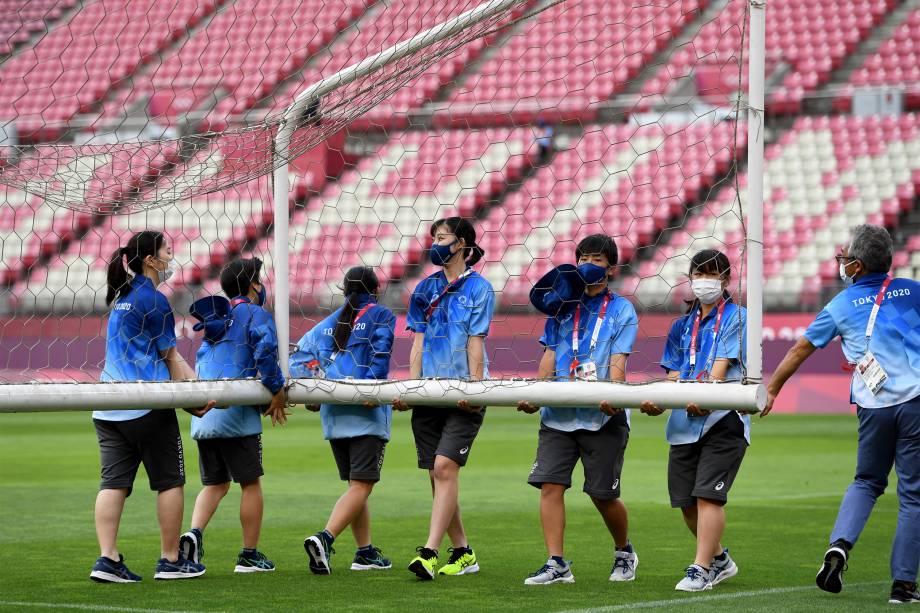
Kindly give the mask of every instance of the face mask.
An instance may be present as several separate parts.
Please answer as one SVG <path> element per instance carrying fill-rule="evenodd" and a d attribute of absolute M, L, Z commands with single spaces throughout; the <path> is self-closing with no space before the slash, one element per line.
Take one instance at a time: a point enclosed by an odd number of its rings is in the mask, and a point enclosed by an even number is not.
<path fill-rule="evenodd" d="M 846 286 L 852 285 L 854 281 L 853 277 L 847 275 L 846 271 L 847 265 L 840 263 L 839 266 L 839 275 L 841 279 Z"/>
<path fill-rule="evenodd" d="M 157 275 L 159 284 L 163 284 L 173 277 L 178 268 L 176 261 L 174 259 L 167 261 L 167 268 L 161 271 L 157 269 Z"/>
<path fill-rule="evenodd" d="M 267 297 L 267 293 L 264 285 L 260 285 L 260 289 L 258 293 L 256 304 L 261 307 L 265 304 Z"/>
<path fill-rule="evenodd" d="M 584 281 L 586 285 L 591 286 L 603 282 L 607 280 L 607 268 L 591 263 L 585 263 L 577 267 L 578 273 Z"/>
<path fill-rule="evenodd" d="M 701 303 L 709 305 L 718 301 L 723 295 L 722 280 L 714 279 L 693 279 L 691 282 L 691 288 L 695 296 L 699 299 Z"/>
<path fill-rule="evenodd" d="M 433 264 L 437 266 L 446 266 L 447 264 L 456 254 L 451 251 L 451 247 L 459 241 L 455 240 L 451 243 L 445 245 L 433 244 L 430 250 L 430 259 Z"/>

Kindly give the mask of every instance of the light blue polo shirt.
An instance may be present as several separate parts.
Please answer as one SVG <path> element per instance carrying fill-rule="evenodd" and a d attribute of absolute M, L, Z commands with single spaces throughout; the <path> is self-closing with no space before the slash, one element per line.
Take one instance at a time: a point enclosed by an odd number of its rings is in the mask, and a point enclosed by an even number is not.
<path fill-rule="evenodd" d="M 478 273 L 470 270 L 468 275 L 453 289 L 444 295 L 428 318 L 427 310 L 448 285 L 444 271 L 439 271 L 418 283 L 410 299 L 407 316 L 407 328 L 414 332 L 424 334 L 422 362 L 422 378 L 453 378 L 466 379 L 470 377 L 467 353 L 468 338 L 475 336 L 487 336 L 493 315 L 495 303 L 494 291 L 490 283 Z M 483 378 L 488 378 L 488 358 L 484 357 L 485 361 Z"/>
<path fill-rule="evenodd" d="M 593 297 L 583 296 L 577 308 L 580 309 L 578 353 L 577 357 L 580 362 L 593 361 L 597 368 L 598 380 L 608 380 L 610 359 L 614 354 L 631 354 L 638 330 L 638 318 L 633 305 L 626 299 L 613 293 L 609 291 Z M 555 378 L 560 381 L 570 381 L 570 368 L 573 358 L 573 333 L 575 321 L 575 309 L 568 309 L 566 313 L 547 318 L 543 335 L 539 341 L 548 349 L 555 352 Z M 541 407 L 542 424 L 551 429 L 567 432 L 579 430 L 598 431 L 612 418 L 600 411 L 598 407 L 571 408 L 567 407 Z M 611 297 L 600 329 L 596 346 L 589 356 L 592 336 L 606 295 Z M 628 425 L 629 409 L 616 417 Z"/>
<path fill-rule="evenodd" d="M 725 381 L 741 381 L 743 376 L 742 365 L 745 359 L 746 319 L 746 310 L 729 299 L 725 306 L 717 337 L 714 333 L 718 309 L 714 308 L 701 321 L 697 337 L 696 365 L 690 366 L 690 350 L 693 327 L 698 313 L 698 306 L 672 324 L 662 358 L 661 366 L 668 371 L 679 371 L 681 380 L 696 380 L 703 375 L 707 378 L 716 359 L 729 359 L 729 365 Z M 670 411 L 666 432 L 668 442 L 673 445 L 696 443 L 710 428 L 723 418 L 740 418 L 744 425 L 744 437 L 750 443 L 750 420 L 748 416 L 727 410 L 712 411 L 709 415 L 700 417 L 690 415 L 684 410 Z"/>
<path fill-rule="evenodd" d="M 868 346 L 889 377 L 877 394 L 873 395 L 866 387 L 860 376 L 854 372 L 851 383 L 851 401 L 863 408 L 880 408 L 894 406 L 920 397 L 920 283 L 909 279 L 895 278 L 888 287 L 880 307 L 871 339 Z M 875 299 L 887 275 L 883 273 L 872 273 L 859 278 L 854 284 L 841 292 L 821 311 L 805 333 L 805 338 L 817 348 L 824 348 L 834 337 L 841 336 L 844 356 L 851 363 L 858 363 L 866 353 L 867 347 L 865 332 Z"/>
<path fill-rule="evenodd" d="M 145 276 L 137 275 L 130 282 L 130 291 L 116 300 L 112 306 L 107 327 L 105 364 L 100 381 L 170 381 L 170 373 L 161 354 L 176 346 L 175 321 L 171 307 L 166 297 L 154 287 L 153 282 Z M 125 421 L 135 419 L 149 413 L 149 409 L 139 410 L 94 411 L 92 415 L 94 419 L 109 421 Z"/>

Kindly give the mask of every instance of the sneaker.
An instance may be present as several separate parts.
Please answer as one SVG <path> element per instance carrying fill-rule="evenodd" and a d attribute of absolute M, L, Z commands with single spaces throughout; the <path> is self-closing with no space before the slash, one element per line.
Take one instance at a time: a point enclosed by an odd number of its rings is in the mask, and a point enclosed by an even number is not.
<path fill-rule="evenodd" d="M 309 559 L 309 567 L 312 573 L 317 574 L 326 575 L 331 574 L 331 556 L 335 551 L 329 538 L 323 531 L 304 540 L 304 547 Z"/>
<path fill-rule="evenodd" d="M 570 567 L 571 561 L 566 561 L 562 564 L 550 557 L 547 562 L 537 571 L 524 580 L 524 585 L 545 585 L 557 583 L 574 583 L 575 580 Z"/>
<path fill-rule="evenodd" d="M 426 580 L 433 580 L 435 577 L 435 569 L 438 563 L 437 551 L 429 549 L 420 546 L 417 550 L 418 554 L 409 564 L 408 569 L 415 574 L 419 579 Z"/>
<path fill-rule="evenodd" d="M 154 578 L 157 580 L 168 580 L 189 579 L 201 576 L 205 573 L 205 566 L 191 561 L 184 558 L 180 555 L 176 562 L 171 562 L 162 557 L 157 563 Z"/>
<path fill-rule="evenodd" d="M 257 550 L 253 551 L 248 551 L 244 549 L 239 553 L 234 572 L 238 573 L 270 572 L 275 570 L 275 566 L 273 562 L 267 559 L 263 553 Z"/>
<path fill-rule="evenodd" d="M 199 529 L 194 528 L 180 536 L 179 547 L 179 552 L 180 556 L 199 565 L 203 558 L 203 534 Z"/>
<path fill-rule="evenodd" d="M 835 544 L 830 547 L 825 554 L 823 565 L 816 577 L 816 584 L 821 590 L 833 593 L 837 593 L 841 592 L 843 584 L 842 575 L 847 568 L 848 553 L 844 547 Z"/>
<path fill-rule="evenodd" d="M 916 603 L 920 603 L 920 592 L 918 592 L 918 586 L 916 582 L 894 581 L 890 592 L 889 603 L 893 604 Z"/>
<path fill-rule="evenodd" d="M 120 555 L 117 562 L 104 556 L 97 559 L 91 572 L 90 577 L 93 581 L 104 583 L 132 583 L 141 581 L 142 577 L 131 572 L 124 563 L 124 557 Z"/>
<path fill-rule="evenodd" d="M 449 548 L 448 551 L 450 555 L 448 562 L 438 570 L 438 574 L 448 576 L 457 576 L 479 572 L 480 569 L 475 554 L 472 549 L 468 547 L 462 548 Z"/>
<path fill-rule="evenodd" d="M 637 554 L 633 551 L 627 551 L 617 550 L 615 553 L 614 561 L 611 573 L 609 577 L 609 581 L 616 582 L 635 581 L 635 571 L 639 562 Z"/>
<path fill-rule="evenodd" d="M 675 587 L 675 591 L 696 592 L 712 589 L 712 584 L 710 580 L 710 571 L 696 564 L 687 567 L 685 576 Z"/>
<path fill-rule="evenodd" d="M 728 553 L 728 549 L 725 549 L 722 554 L 724 557 L 721 561 L 717 558 L 713 558 L 710 565 L 711 579 L 711 584 L 714 586 L 725 580 L 735 576 L 738 572 L 737 566 Z"/>
<path fill-rule="evenodd" d="M 350 569 L 356 571 L 377 570 L 383 570 L 390 569 L 392 565 L 390 560 L 382 556 L 382 552 L 379 548 L 371 546 L 370 549 L 361 549 L 357 550 Z"/>

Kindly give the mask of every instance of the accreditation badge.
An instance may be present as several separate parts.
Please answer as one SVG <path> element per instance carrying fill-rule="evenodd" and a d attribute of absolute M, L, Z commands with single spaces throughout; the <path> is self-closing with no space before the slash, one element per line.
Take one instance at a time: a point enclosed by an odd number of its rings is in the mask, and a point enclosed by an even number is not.
<path fill-rule="evenodd" d="M 867 389 L 875 396 L 883 386 L 888 377 L 887 373 L 875 357 L 871 351 L 867 350 L 865 356 L 856 364 L 856 371 L 864 383 Z"/>
<path fill-rule="evenodd" d="M 597 366 L 592 360 L 587 362 L 579 363 L 575 369 L 575 379 L 582 381 L 598 381 L 597 372 Z"/>

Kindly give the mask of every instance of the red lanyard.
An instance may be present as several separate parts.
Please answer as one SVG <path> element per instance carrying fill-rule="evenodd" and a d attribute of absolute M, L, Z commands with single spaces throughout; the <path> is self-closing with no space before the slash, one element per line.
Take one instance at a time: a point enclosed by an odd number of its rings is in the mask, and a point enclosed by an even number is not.
<path fill-rule="evenodd" d="M 581 304 L 576 308 L 573 320 L 572 348 L 573 358 L 570 364 L 570 378 L 574 378 L 575 372 L 580 363 L 578 359 L 578 351 L 580 342 L 579 335 L 579 328 L 581 313 Z M 594 350 L 597 344 L 599 336 L 611 297 L 609 291 L 605 296 L 594 327 L 588 353 L 588 360 L 590 361 Z"/>
<path fill-rule="evenodd" d="M 448 284 L 441 293 L 432 300 L 429 305 L 426 312 L 426 321 L 430 318 L 434 311 L 448 292 L 452 291 L 457 289 L 473 271 L 468 268 L 453 282 Z"/>
<path fill-rule="evenodd" d="M 244 303 L 248 303 L 251 301 L 247 298 L 242 297 L 238 297 L 231 300 L 231 307 L 234 307 L 240 304 Z"/>
<path fill-rule="evenodd" d="M 698 310 L 695 318 L 691 336 L 689 352 L 690 356 L 690 364 L 691 370 L 695 368 L 696 363 L 697 345 L 697 338 L 702 318 L 701 310 Z M 714 349 L 725 307 L 727 303 L 723 298 L 718 306 L 716 318 L 713 330 L 713 347 Z M 696 378 L 701 379 L 705 374 L 705 370 Z"/>

